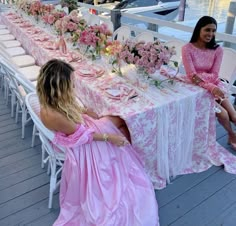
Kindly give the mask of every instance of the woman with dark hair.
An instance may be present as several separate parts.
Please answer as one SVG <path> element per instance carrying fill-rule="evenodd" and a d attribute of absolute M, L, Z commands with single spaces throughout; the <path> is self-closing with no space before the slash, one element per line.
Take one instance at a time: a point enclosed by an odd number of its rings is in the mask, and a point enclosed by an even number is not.
<path fill-rule="evenodd" d="M 78 226 L 155 226 L 159 225 L 157 204 L 153 187 L 140 162 L 135 151 L 127 139 L 117 127 L 123 122 L 117 117 L 112 117 L 108 116 L 98 119 L 94 119 L 87 115 L 85 109 L 78 105 L 73 92 L 73 73 L 74 69 L 68 64 L 57 59 L 53 59 L 48 62 L 41 68 L 37 85 L 37 93 L 39 97 L 40 107 L 40 116 L 43 123 L 49 129 L 55 131 L 55 136 L 53 142 L 66 148 L 66 158 L 63 167 L 60 188 L 60 214 L 53 226 L 63 225 Z"/>
<path fill-rule="evenodd" d="M 208 90 L 213 96 L 217 102 L 216 115 L 219 121 L 228 133 L 228 141 L 231 145 L 234 150 L 236 150 L 236 134 L 233 130 L 231 126 L 231 122 L 236 123 L 236 113 L 232 105 L 228 99 L 226 94 L 222 83 L 219 78 L 219 72 L 222 60 L 223 53 L 223 49 L 216 43 L 215 39 L 215 35 L 217 27 L 217 23 L 215 19 L 209 16 L 204 16 L 200 18 L 195 27 L 191 38 L 190 43 L 186 44 L 182 49 L 182 58 L 185 69 L 187 75 L 193 83 L 202 87 Z"/>

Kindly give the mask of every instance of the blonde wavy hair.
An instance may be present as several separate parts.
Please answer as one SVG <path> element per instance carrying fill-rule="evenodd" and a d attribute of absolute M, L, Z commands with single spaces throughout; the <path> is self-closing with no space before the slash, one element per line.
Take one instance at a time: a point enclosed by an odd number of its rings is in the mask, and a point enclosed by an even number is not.
<path fill-rule="evenodd" d="M 52 59 L 45 64 L 41 69 L 38 77 L 36 90 L 38 95 L 40 104 L 45 107 L 49 107 L 63 114 L 67 119 L 76 123 L 82 122 L 81 112 L 83 112 L 83 108 L 79 106 L 75 99 L 75 95 L 73 91 L 72 82 L 72 74 L 74 70 L 72 66 L 65 62 L 57 59 Z"/>

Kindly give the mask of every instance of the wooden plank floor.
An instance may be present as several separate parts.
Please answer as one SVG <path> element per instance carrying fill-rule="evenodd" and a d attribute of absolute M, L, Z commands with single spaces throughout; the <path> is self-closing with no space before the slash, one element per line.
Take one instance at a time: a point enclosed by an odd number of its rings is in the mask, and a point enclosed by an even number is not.
<path fill-rule="evenodd" d="M 53 207 L 50 211 L 47 207 L 48 202 L 49 178 L 45 169 L 41 169 L 40 165 L 41 161 L 41 151 L 40 142 L 37 138 L 35 148 L 31 148 L 31 142 L 32 124 L 26 127 L 26 133 L 25 140 L 21 139 L 21 128 L 20 123 L 16 124 L 13 118 L 10 117 L 10 106 L 6 106 L 3 95 L 0 91 L 0 226 L 21 226 L 25 225 L 38 226 L 51 226 L 55 220 L 59 213 L 58 191 L 54 197 Z M 172 181 L 165 189 L 156 191 L 157 200 L 159 205 L 159 213 L 161 226 L 236 226 L 236 175 L 229 174 L 224 172 L 222 167 L 213 167 L 202 173 L 179 176 Z M 226 139 L 225 132 L 219 124 L 217 127 L 217 140 L 224 146 L 230 149 L 226 144 Z"/>

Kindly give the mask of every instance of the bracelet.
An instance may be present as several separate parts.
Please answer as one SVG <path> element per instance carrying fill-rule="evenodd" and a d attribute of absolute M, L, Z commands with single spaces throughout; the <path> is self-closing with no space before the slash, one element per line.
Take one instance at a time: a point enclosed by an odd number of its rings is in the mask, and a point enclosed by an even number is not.
<path fill-rule="evenodd" d="M 106 143 L 107 142 L 109 137 L 108 134 L 104 133 L 103 135 L 103 139 Z"/>

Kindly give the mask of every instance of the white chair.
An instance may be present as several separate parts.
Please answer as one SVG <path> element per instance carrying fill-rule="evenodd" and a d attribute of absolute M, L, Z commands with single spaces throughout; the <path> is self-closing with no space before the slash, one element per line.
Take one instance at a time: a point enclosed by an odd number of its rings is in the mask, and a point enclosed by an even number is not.
<path fill-rule="evenodd" d="M 117 40 L 121 42 L 125 42 L 127 40 L 131 38 L 131 31 L 130 27 L 126 26 L 122 26 L 120 27 L 113 32 L 112 38 L 113 40 Z"/>
<path fill-rule="evenodd" d="M 176 55 L 175 54 L 172 58 L 172 60 L 178 61 L 176 62 L 181 63 L 182 61 L 182 48 L 185 44 L 185 42 L 180 40 L 174 39 L 172 40 L 170 40 L 164 43 L 164 45 L 170 47 L 168 48 L 175 47 Z"/>
<path fill-rule="evenodd" d="M 92 26 L 96 25 L 100 25 L 100 20 L 99 16 L 98 16 L 94 14 L 90 14 L 90 16 L 87 22 L 88 24 Z"/>
<path fill-rule="evenodd" d="M 36 127 L 39 132 L 39 136 L 42 143 L 42 168 L 47 161 L 49 165 L 49 170 L 51 174 L 50 177 L 50 181 L 49 200 L 48 207 L 50 208 L 52 207 L 53 195 L 54 192 L 59 185 L 60 184 L 60 180 L 58 180 L 59 175 L 62 170 L 62 168 L 65 158 L 65 150 L 61 147 L 57 145 L 52 145 L 51 141 L 53 140 L 55 134 L 44 126 L 39 116 L 40 107 L 38 98 L 36 94 L 37 93 L 29 93 L 26 97 L 26 105 L 28 109 L 32 119 Z"/>
<path fill-rule="evenodd" d="M 235 61 L 236 55 L 236 51 L 230 48 L 223 47 L 223 57 L 221 66 L 219 74 L 219 77 L 224 81 L 228 83 L 228 88 L 231 94 L 236 94 L 236 86 L 233 85 L 236 79 L 236 66 Z"/>
<path fill-rule="evenodd" d="M 21 46 L 21 43 L 19 41 L 15 40 L 10 40 L 8 41 L 4 41 L 0 42 L 0 43 L 4 48 L 8 48 L 19 47 Z"/>
<path fill-rule="evenodd" d="M 19 68 L 19 70 L 28 80 L 32 81 L 36 81 L 38 77 L 40 70 L 41 67 L 36 65 L 31 66 L 27 67 Z"/>
<path fill-rule="evenodd" d="M 6 34 L 4 35 L 0 35 L 0 43 L 2 41 L 6 41 L 15 40 L 15 37 L 11 34 Z"/>
<path fill-rule="evenodd" d="M 11 58 L 11 61 L 16 65 L 21 68 L 24 67 L 32 66 L 35 65 L 36 61 L 35 60 L 32 56 L 28 55 L 23 55 L 21 56 L 16 56 Z"/>
<path fill-rule="evenodd" d="M 0 29 L 6 29 L 6 26 L 1 24 L 0 25 Z"/>
<path fill-rule="evenodd" d="M 148 42 L 154 42 L 154 36 L 151 32 L 145 31 L 143 32 L 142 32 L 135 37 L 135 39 L 137 42 L 141 42 L 142 41 L 147 43 Z"/>
<path fill-rule="evenodd" d="M 28 117 L 28 112 L 25 105 L 25 100 L 26 92 L 22 85 L 17 81 L 17 77 L 18 77 L 17 73 L 9 68 L 7 64 L 2 64 L 2 67 L 4 71 L 5 80 L 8 84 L 9 89 L 11 93 L 11 114 L 13 117 L 13 110 L 16 103 L 16 124 L 18 121 L 18 115 L 20 111 L 22 114 L 22 139 L 24 138 L 25 132 L 25 127 L 26 125 L 30 120 L 32 118 Z"/>
<path fill-rule="evenodd" d="M 164 43 L 164 45 L 169 47 L 170 48 L 175 47 L 176 55 L 174 55 L 171 57 L 171 61 L 174 61 L 178 63 L 178 69 L 180 73 L 185 73 L 185 71 L 184 67 L 182 63 L 182 48 L 185 44 L 185 42 L 177 39 L 172 39 L 174 40 L 170 40 Z"/>
<path fill-rule="evenodd" d="M 26 51 L 21 47 L 15 47 L 13 48 L 9 48 L 5 49 L 6 54 L 9 55 L 10 59 L 12 57 L 24 55 L 26 54 Z"/>
<path fill-rule="evenodd" d="M 10 34 L 10 31 L 7 29 L 0 29 L 0 35 Z"/>

